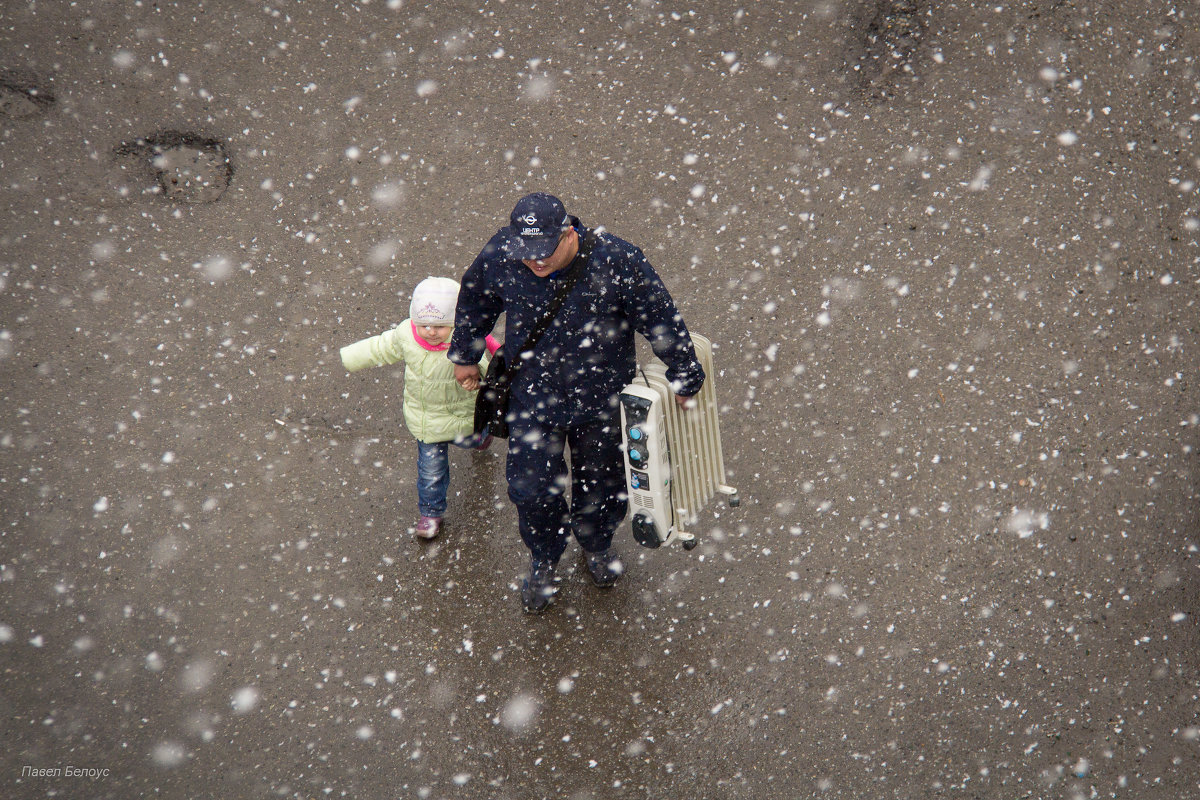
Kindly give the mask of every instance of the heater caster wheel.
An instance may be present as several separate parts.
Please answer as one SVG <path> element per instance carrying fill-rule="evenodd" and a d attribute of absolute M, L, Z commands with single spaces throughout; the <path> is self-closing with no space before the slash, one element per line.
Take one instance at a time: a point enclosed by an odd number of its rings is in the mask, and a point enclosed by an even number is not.
<path fill-rule="evenodd" d="M 693 538 L 694 539 L 689 539 L 682 542 L 682 546 L 685 551 L 690 551 L 694 549 L 698 544 L 697 540 Z"/>
<path fill-rule="evenodd" d="M 734 495 L 729 498 L 728 503 L 728 507 L 734 508 L 740 506 L 740 497 Z"/>

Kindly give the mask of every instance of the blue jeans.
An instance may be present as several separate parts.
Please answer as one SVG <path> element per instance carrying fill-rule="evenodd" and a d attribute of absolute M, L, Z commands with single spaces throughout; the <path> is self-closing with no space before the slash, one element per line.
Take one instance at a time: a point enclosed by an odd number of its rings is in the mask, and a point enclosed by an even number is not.
<path fill-rule="evenodd" d="M 418 441 L 417 474 L 418 508 L 422 516 L 440 518 L 444 516 L 447 508 L 447 496 L 450 480 L 449 457 L 449 446 L 451 442 L 427 443 Z M 455 446 L 469 449 L 476 448 L 486 436 L 486 431 L 452 442 Z"/>

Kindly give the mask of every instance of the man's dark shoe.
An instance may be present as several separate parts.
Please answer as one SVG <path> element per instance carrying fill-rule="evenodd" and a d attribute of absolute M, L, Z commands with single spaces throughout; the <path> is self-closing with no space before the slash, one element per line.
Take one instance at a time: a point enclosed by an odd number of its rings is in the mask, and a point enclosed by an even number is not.
<path fill-rule="evenodd" d="M 557 591 L 557 580 L 555 576 L 555 564 L 531 557 L 530 574 L 524 581 L 521 588 L 521 592 L 524 612 L 531 614 L 540 614 L 551 604 L 553 596 Z"/>
<path fill-rule="evenodd" d="M 585 553 L 586 567 L 593 582 L 597 587 L 606 588 L 613 586 L 620 578 L 624 571 L 624 567 L 615 549 L 611 547 L 605 551 L 597 553 Z"/>

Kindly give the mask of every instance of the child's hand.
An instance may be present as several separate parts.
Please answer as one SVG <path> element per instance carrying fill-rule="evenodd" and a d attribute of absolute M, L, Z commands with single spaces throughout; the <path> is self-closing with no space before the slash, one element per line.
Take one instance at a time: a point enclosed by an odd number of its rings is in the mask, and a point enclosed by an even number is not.
<path fill-rule="evenodd" d="M 455 365 L 454 372 L 456 380 L 461 387 L 468 391 L 478 391 L 481 381 L 481 375 L 478 365 L 472 365 L 466 366 L 460 365 Z"/>

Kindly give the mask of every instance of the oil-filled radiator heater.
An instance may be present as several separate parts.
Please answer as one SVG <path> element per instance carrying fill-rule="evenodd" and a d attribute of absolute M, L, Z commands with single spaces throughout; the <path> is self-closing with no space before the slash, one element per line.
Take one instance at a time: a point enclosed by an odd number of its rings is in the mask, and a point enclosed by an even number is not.
<path fill-rule="evenodd" d="M 666 364 L 656 358 L 639 370 L 638 377 L 620 393 L 627 491 L 633 512 L 632 524 L 634 537 L 642 546 L 654 548 L 678 539 L 688 551 L 696 546 L 695 536 L 684 528 L 696 523 L 700 511 L 716 493 L 728 494 L 730 507 L 739 505 L 737 490 L 724 484 L 725 472 L 720 435 L 711 342 L 706 337 L 692 333 L 693 347 L 706 376 L 702 389 L 694 398 L 698 406 L 685 410 L 678 407 L 666 376 Z"/>

